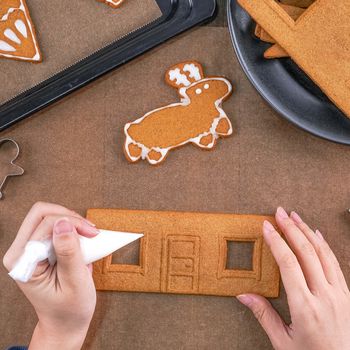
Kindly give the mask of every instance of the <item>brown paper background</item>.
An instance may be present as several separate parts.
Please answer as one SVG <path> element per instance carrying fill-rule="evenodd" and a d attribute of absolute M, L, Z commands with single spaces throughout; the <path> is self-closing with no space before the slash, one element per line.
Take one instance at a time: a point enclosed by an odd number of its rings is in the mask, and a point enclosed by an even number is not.
<path fill-rule="evenodd" d="M 41 82 L 61 70 L 84 58 L 128 33 L 153 21 L 161 15 L 160 9 L 154 0 L 126 0 L 122 7 L 116 9 L 94 0 L 60 0 L 55 2 L 44 0 L 27 0 L 28 7 L 35 27 L 43 59 L 42 63 L 31 63 L 0 58 L 0 75 L 2 82 L 0 92 L 0 103 Z"/>
<path fill-rule="evenodd" d="M 5 190 L 6 198 L 0 202 L 0 256 L 4 254 L 13 239 L 24 216 L 34 202 L 40 200 L 60 203 L 84 213 L 88 207 L 223 212 L 250 214 L 272 214 L 279 204 L 290 210 L 297 210 L 313 228 L 318 228 L 323 232 L 339 259 L 348 280 L 350 279 L 349 244 L 350 217 L 346 217 L 345 210 L 350 204 L 350 149 L 312 136 L 296 128 L 278 116 L 262 99 L 247 80 L 234 55 L 227 28 L 204 27 L 187 33 L 169 42 L 1 134 L 15 138 L 20 144 L 22 152 L 18 163 L 27 170 L 24 176 L 10 179 Z M 214 297 L 103 292 L 98 294 L 97 308 L 86 343 L 86 349 L 240 349 L 272 349 L 268 339 L 250 312 L 231 297 Z M 206 75 L 224 75 L 232 81 L 235 89 L 232 98 L 223 105 L 233 123 L 234 133 L 232 137 L 220 140 L 213 151 L 207 152 L 192 146 L 187 146 L 171 153 L 163 165 L 151 168 L 146 162 L 128 164 L 122 152 L 123 137 L 122 128 L 126 122 L 141 116 L 152 109 L 178 100 L 177 92 L 165 84 L 163 78 L 164 71 L 174 63 L 192 58 L 204 63 Z M 30 305 L 1 266 L 0 343 L 1 348 L 14 343 L 28 343 L 36 318 Z M 289 313 L 283 291 L 282 296 L 272 302 L 287 320 Z"/>

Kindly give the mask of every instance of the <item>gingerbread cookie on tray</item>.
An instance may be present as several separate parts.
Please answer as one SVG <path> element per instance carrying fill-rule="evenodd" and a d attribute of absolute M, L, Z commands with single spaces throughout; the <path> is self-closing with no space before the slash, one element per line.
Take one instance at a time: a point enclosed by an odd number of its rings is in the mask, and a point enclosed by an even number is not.
<path fill-rule="evenodd" d="M 232 85 L 225 77 L 204 77 L 202 65 L 194 60 L 173 65 L 166 73 L 165 78 L 167 84 L 177 89 L 181 99 L 181 103 L 175 103 L 153 110 L 142 117 L 125 125 L 124 129 L 125 137 L 124 151 L 127 159 L 131 162 L 135 162 L 141 159 L 146 159 L 150 164 L 155 165 L 164 161 L 170 150 L 191 143 L 201 148 L 209 150 L 215 146 L 218 138 L 232 135 L 232 124 L 220 105 L 232 94 Z"/>
<path fill-rule="evenodd" d="M 33 62 L 40 62 L 42 59 L 41 54 L 35 32 L 34 26 L 29 13 L 25 0 L 0 0 L 0 57 Z"/>

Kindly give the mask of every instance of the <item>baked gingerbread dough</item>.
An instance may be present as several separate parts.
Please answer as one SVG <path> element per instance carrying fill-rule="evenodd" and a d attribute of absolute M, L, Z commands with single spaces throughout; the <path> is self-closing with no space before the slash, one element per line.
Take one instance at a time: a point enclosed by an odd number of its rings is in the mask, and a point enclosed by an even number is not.
<path fill-rule="evenodd" d="M 288 53 L 263 29 L 258 23 L 255 29 L 255 34 L 260 40 L 274 44 L 264 52 L 264 57 L 268 59 L 278 58 L 289 57 Z M 288 14 L 292 19 L 296 20 L 304 13 L 305 9 L 300 7 L 289 5 L 285 5 L 279 2 L 279 4 Z"/>
<path fill-rule="evenodd" d="M 150 164 L 155 165 L 163 162 L 171 150 L 190 143 L 207 150 L 212 149 L 215 145 L 219 137 L 225 137 L 232 134 L 232 127 L 231 122 L 222 108 L 222 104 L 232 93 L 231 83 L 225 78 L 216 76 L 210 77 L 204 77 L 203 69 L 200 63 L 191 60 L 174 65 L 166 72 L 165 79 L 167 84 L 177 89 L 182 101 L 153 110 L 142 117 L 125 125 L 124 130 L 125 138 L 124 149 L 127 160 L 131 162 L 135 162 L 141 159 L 146 159 Z"/>
<path fill-rule="evenodd" d="M 238 0 L 239 4 L 271 35 L 293 60 L 320 88 L 346 116 L 350 118 L 350 67 L 349 63 L 350 41 L 350 0 L 317 0 L 296 20 L 292 19 L 274 0 Z"/>
<path fill-rule="evenodd" d="M 277 297 L 279 293 L 279 272 L 278 267 L 268 247 L 264 242 L 262 232 L 263 220 L 274 222 L 274 217 L 246 215 L 198 213 L 188 212 L 142 211 L 107 209 L 90 209 L 87 214 L 87 218 L 103 229 L 140 233 L 145 235 L 140 241 L 139 265 L 125 265 L 112 263 L 112 256 L 102 259 L 94 264 L 93 276 L 97 290 L 191 294 L 233 296 L 244 293 L 256 293 L 269 297 Z M 254 245 L 251 270 L 227 269 L 227 249 L 229 241 L 242 242 L 252 242 Z"/>
<path fill-rule="evenodd" d="M 40 62 L 42 58 L 37 38 L 35 33 L 35 29 L 28 10 L 25 0 L 0 0 L 0 57 L 32 62 Z"/>

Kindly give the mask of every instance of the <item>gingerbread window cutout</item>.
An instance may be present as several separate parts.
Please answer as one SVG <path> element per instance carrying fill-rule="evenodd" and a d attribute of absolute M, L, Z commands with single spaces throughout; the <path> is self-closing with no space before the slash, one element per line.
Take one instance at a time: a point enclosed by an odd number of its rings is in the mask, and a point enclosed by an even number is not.
<path fill-rule="evenodd" d="M 252 271 L 253 269 L 254 242 L 246 241 L 233 241 L 230 240 L 226 241 L 227 245 L 226 268 L 228 270 L 239 270 Z"/>
<path fill-rule="evenodd" d="M 261 277 L 262 242 L 262 237 L 258 234 L 254 236 L 243 238 L 241 236 L 235 237 L 236 236 L 222 237 L 220 243 L 221 259 L 219 263 L 218 278 L 245 278 L 254 279 L 257 281 L 259 281 Z M 242 269 L 236 269 L 238 268 L 231 269 L 227 268 L 228 250 L 228 246 L 229 242 L 242 242 L 251 243 L 254 245 L 252 255 L 252 270 Z"/>
<path fill-rule="evenodd" d="M 111 264 L 113 265 L 117 264 L 118 265 L 131 265 L 140 266 L 140 240 L 137 240 L 123 247 L 112 254 Z"/>
<path fill-rule="evenodd" d="M 133 245 L 124 246 L 125 250 L 135 248 L 136 244 L 138 245 L 138 261 L 137 265 L 134 261 L 125 262 L 121 261 L 124 258 L 121 256 L 124 252 L 119 252 L 120 257 L 117 250 L 115 258 L 113 254 L 107 257 L 103 261 L 103 273 L 106 274 L 115 272 L 120 273 L 134 273 L 144 275 L 145 258 L 146 246 L 146 238 L 144 235 L 142 238 L 132 243 L 136 243 L 132 246 Z"/>
<path fill-rule="evenodd" d="M 273 222 L 273 217 L 225 214 L 144 211 L 97 209 L 90 209 L 88 213 L 88 219 L 92 220 L 100 227 L 111 230 L 139 232 L 145 234 L 140 243 L 140 265 L 112 264 L 112 255 L 95 263 L 93 276 L 97 290 L 190 294 L 232 296 L 248 292 L 257 293 L 269 297 L 277 297 L 279 292 L 279 273 L 277 265 L 267 245 L 263 242 L 262 231 L 263 221 L 267 219 Z M 226 268 L 227 252 L 227 241 L 249 242 L 254 245 L 252 270 L 231 270 Z"/>

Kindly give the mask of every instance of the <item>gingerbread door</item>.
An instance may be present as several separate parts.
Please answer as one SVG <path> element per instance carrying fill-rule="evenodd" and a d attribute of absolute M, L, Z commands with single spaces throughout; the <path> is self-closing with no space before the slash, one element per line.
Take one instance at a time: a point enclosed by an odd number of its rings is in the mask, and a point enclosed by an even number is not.
<path fill-rule="evenodd" d="M 163 262 L 163 266 L 164 276 L 162 276 L 162 292 L 177 293 L 186 293 L 195 294 L 198 292 L 199 280 L 199 268 L 200 246 L 200 236 L 172 235 L 167 237 L 165 241 L 164 240 L 165 245 L 163 248 L 164 255 Z"/>

